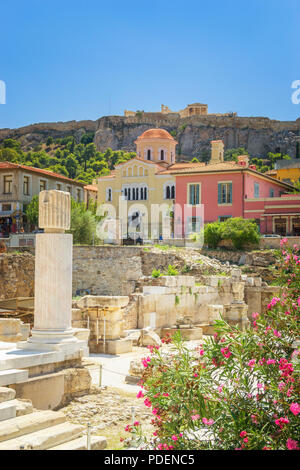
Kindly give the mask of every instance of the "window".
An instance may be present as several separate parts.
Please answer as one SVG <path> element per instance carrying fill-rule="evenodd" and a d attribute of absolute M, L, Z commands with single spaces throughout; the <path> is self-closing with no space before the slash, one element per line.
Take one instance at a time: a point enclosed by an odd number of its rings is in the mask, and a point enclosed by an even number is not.
<path fill-rule="evenodd" d="M 111 202 L 112 200 L 112 188 L 107 188 L 106 191 L 106 201 Z"/>
<path fill-rule="evenodd" d="M 223 183 L 218 183 L 218 204 L 232 204 L 232 182 L 225 182 Z"/>
<path fill-rule="evenodd" d="M 23 194 L 25 195 L 29 195 L 29 178 L 28 176 L 24 176 L 23 183 Z"/>
<path fill-rule="evenodd" d="M 11 175 L 5 175 L 4 178 L 4 194 L 11 194 L 12 192 L 12 182 L 13 176 Z"/>
<path fill-rule="evenodd" d="M 71 195 L 71 186 L 67 186 L 67 193 L 68 191 Z"/>
<path fill-rule="evenodd" d="M 2 210 L 3 212 L 7 212 L 12 210 L 12 205 L 10 204 L 4 204 L 3 202 L 2 206 Z"/>
<path fill-rule="evenodd" d="M 269 193 L 270 197 L 274 197 L 274 189 L 271 188 Z"/>
<path fill-rule="evenodd" d="M 165 195 L 165 199 L 175 199 L 175 185 L 173 184 L 167 184 L 167 187 L 166 185 L 164 191 Z"/>
<path fill-rule="evenodd" d="M 46 190 L 46 180 L 40 180 L 40 191 L 42 191 Z"/>
<path fill-rule="evenodd" d="M 259 189 L 260 191 L 259 183 L 254 183 L 254 198 L 259 198 Z"/>
<path fill-rule="evenodd" d="M 77 201 L 80 202 L 81 200 L 81 191 L 78 187 L 77 189 Z"/>
<path fill-rule="evenodd" d="M 58 183 L 57 186 L 57 190 L 61 190 L 61 184 Z"/>
<path fill-rule="evenodd" d="M 189 204 L 194 205 L 199 204 L 200 202 L 200 185 L 198 184 L 190 184 L 189 187 L 189 196 L 188 201 L 189 199 Z"/>
<path fill-rule="evenodd" d="M 193 216 L 191 217 L 187 217 L 187 224 L 186 229 L 185 231 L 187 235 L 191 233 L 195 233 L 200 232 L 201 228 L 201 217 L 197 216 Z"/>
<path fill-rule="evenodd" d="M 233 217 L 230 215 L 225 215 L 223 216 L 219 216 L 219 222 L 225 222 L 227 219 Z"/>
<path fill-rule="evenodd" d="M 147 160 L 151 160 L 151 151 L 149 148 L 147 151 Z"/>
<path fill-rule="evenodd" d="M 160 153 L 160 160 L 164 160 L 164 150 L 161 150 Z"/>

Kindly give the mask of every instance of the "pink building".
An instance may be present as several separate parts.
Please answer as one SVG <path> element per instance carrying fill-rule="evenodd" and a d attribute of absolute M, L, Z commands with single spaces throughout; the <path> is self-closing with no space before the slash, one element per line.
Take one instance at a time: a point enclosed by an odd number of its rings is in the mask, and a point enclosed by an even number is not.
<path fill-rule="evenodd" d="M 212 141 L 212 157 L 209 164 L 200 163 L 178 164 L 169 167 L 164 173 L 169 173 L 176 177 L 175 223 L 181 227 L 181 233 L 177 231 L 176 236 L 186 236 L 190 233 L 196 231 L 202 216 L 205 223 L 219 220 L 223 221 L 229 217 L 239 217 L 255 219 L 259 226 L 262 234 L 275 233 L 282 235 L 300 235 L 300 194 L 289 194 L 293 190 L 293 186 L 256 171 L 255 166 L 249 166 L 249 156 L 239 156 L 239 163 L 223 161 L 223 141 Z M 198 212 L 201 203 L 204 207 L 204 213 Z"/>

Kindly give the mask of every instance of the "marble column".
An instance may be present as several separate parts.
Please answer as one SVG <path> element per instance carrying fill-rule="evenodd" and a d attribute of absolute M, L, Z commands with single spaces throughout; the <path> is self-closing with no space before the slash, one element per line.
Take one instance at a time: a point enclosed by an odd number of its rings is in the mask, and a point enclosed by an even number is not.
<path fill-rule="evenodd" d="M 36 234 L 35 270 L 34 328 L 32 330 L 32 335 L 27 342 L 19 344 L 21 348 L 51 349 L 51 345 L 56 349 L 55 345 L 69 345 L 80 342 L 75 336 L 71 324 L 72 292 L 72 235 L 63 232 L 70 228 L 70 193 L 54 190 L 40 191 L 39 200 L 39 226 L 44 229 L 44 233 Z"/>

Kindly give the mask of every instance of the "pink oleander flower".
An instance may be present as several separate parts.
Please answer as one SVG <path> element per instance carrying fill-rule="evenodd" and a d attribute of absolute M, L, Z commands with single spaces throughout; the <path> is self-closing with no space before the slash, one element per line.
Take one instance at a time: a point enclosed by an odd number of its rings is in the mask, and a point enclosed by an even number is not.
<path fill-rule="evenodd" d="M 287 238 L 283 238 L 282 240 L 281 238 L 280 245 L 281 247 L 286 244 L 288 243 L 288 242 Z"/>
<path fill-rule="evenodd" d="M 144 366 L 146 369 L 151 361 L 151 358 L 148 356 L 147 358 L 143 358 L 142 361 L 143 366 Z"/>
<path fill-rule="evenodd" d="M 140 422 L 139 424 L 139 421 L 135 421 L 134 424 L 134 426 L 139 426 Z"/>
<path fill-rule="evenodd" d="M 157 431 L 153 432 L 153 436 L 157 436 L 157 432 L 155 432 Z"/>
<path fill-rule="evenodd" d="M 204 354 L 204 350 L 202 349 L 201 348 L 199 352 L 200 356 L 203 356 Z"/>
<path fill-rule="evenodd" d="M 267 365 L 269 365 L 276 364 L 276 360 L 272 359 L 268 359 L 267 361 Z"/>
<path fill-rule="evenodd" d="M 136 396 L 136 398 L 139 398 L 137 399 L 142 398 L 145 396 L 141 390 L 140 390 Z"/>
<path fill-rule="evenodd" d="M 240 438 L 241 437 L 243 438 L 247 436 L 247 432 L 246 431 L 242 431 L 240 434 Z"/>
<path fill-rule="evenodd" d="M 259 383 L 258 382 L 257 387 L 258 389 L 262 389 L 263 388 L 263 384 Z"/>
<path fill-rule="evenodd" d="M 273 297 L 271 301 L 268 305 L 268 307 L 267 305 L 268 309 L 270 309 L 277 304 L 280 300 L 281 299 L 277 297 Z"/>
<path fill-rule="evenodd" d="M 274 328 L 273 332 L 276 337 L 281 337 L 281 332 L 280 332 L 275 329 Z"/>
<path fill-rule="evenodd" d="M 178 439 L 179 438 L 175 435 L 171 435 L 173 436 L 171 437 L 174 442 L 175 440 L 175 443 Z"/>
<path fill-rule="evenodd" d="M 258 423 L 256 415 L 252 414 L 251 417 L 251 419 L 254 424 L 258 424 Z"/>
<path fill-rule="evenodd" d="M 222 354 L 225 358 L 229 358 L 232 354 L 229 349 L 229 347 L 224 347 L 226 348 L 221 348 L 221 352 Z"/>
<path fill-rule="evenodd" d="M 288 418 L 281 417 L 281 418 L 275 420 L 275 424 L 281 429 L 285 426 L 284 425 L 289 423 L 289 422 Z"/>
<path fill-rule="evenodd" d="M 157 414 L 159 410 L 157 408 L 153 408 L 152 413 L 152 414 L 157 415 Z"/>
<path fill-rule="evenodd" d="M 256 360 L 255 359 L 251 359 L 248 363 L 248 366 L 251 368 L 253 368 L 256 362 Z"/>
<path fill-rule="evenodd" d="M 130 425 L 128 425 L 124 428 L 126 432 L 131 432 L 132 429 Z"/>
<path fill-rule="evenodd" d="M 198 414 L 194 415 L 192 415 L 191 418 L 193 421 L 198 420 L 200 417 L 200 415 Z"/>
<path fill-rule="evenodd" d="M 294 440 L 290 438 L 288 438 L 286 445 L 289 451 L 290 450 L 300 450 L 300 448 L 298 446 L 298 441 Z"/>
<path fill-rule="evenodd" d="M 152 403 L 151 402 L 147 397 L 144 401 L 145 406 L 150 407 L 152 406 Z"/>
<path fill-rule="evenodd" d="M 218 387 L 218 392 L 221 393 L 222 393 L 223 387 L 225 386 L 221 385 Z"/>
<path fill-rule="evenodd" d="M 169 397 L 169 393 L 164 392 L 163 395 L 163 396 L 168 397 Z"/>
<path fill-rule="evenodd" d="M 259 313 L 252 313 L 252 318 L 255 319 L 258 317 L 259 317 Z"/>
<path fill-rule="evenodd" d="M 290 411 L 296 416 L 300 413 L 300 405 L 297 403 L 292 403 L 290 407 Z"/>
<path fill-rule="evenodd" d="M 214 420 L 213 419 L 209 419 L 208 421 L 208 419 L 204 417 L 203 419 L 202 417 L 202 422 L 207 425 L 210 426 L 214 424 Z"/>
<path fill-rule="evenodd" d="M 195 372 L 194 377 L 197 378 L 198 376 L 197 372 L 196 374 Z"/>
<path fill-rule="evenodd" d="M 243 442 L 248 443 L 248 438 L 247 437 L 243 439 Z"/>

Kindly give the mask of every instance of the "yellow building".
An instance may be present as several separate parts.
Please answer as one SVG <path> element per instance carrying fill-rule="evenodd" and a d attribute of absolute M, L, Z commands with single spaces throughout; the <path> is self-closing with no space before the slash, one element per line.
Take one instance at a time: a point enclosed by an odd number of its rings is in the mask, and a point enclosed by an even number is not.
<path fill-rule="evenodd" d="M 271 170 L 273 176 L 281 181 L 288 183 L 293 184 L 300 181 L 300 159 L 292 159 L 290 160 L 281 160 L 276 162 L 274 170 Z"/>
<path fill-rule="evenodd" d="M 162 235 L 162 224 L 167 217 L 171 217 L 172 208 L 175 201 L 175 178 L 165 171 L 175 164 L 175 150 L 177 143 L 173 137 L 166 131 L 162 129 L 149 129 L 139 136 L 135 142 L 137 157 L 116 166 L 110 175 L 98 178 L 98 204 L 104 207 L 104 211 L 117 218 L 119 221 L 122 238 L 127 238 L 127 234 L 132 238 L 150 238 L 150 224 L 158 240 Z M 155 208 L 155 204 L 162 205 L 160 213 Z M 115 214 L 110 214 L 113 207 Z M 133 231 L 136 235 L 132 236 Z"/>

